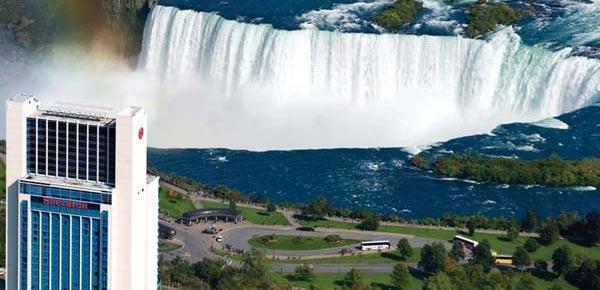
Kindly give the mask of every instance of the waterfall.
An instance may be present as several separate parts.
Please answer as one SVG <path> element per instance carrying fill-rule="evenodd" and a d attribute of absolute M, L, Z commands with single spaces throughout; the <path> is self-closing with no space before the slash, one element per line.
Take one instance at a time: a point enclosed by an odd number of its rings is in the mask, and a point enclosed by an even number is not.
<path fill-rule="evenodd" d="M 336 124 L 372 123 L 372 131 L 383 130 L 372 142 L 337 141 L 333 142 L 305 142 L 298 146 L 305 147 L 400 146 L 432 141 L 488 130 L 503 122 L 531 120 L 557 115 L 600 101 L 600 60 L 581 57 L 571 57 L 567 49 L 555 52 L 539 47 L 523 45 L 518 35 L 509 28 L 499 31 L 487 40 L 479 40 L 454 37 L 384 34 L 346 33 L 311 30 L 277 30 L 268 25 L 245 24 L 225 19 L 213 13 L 196 12 L 158 5 L 154 7 L 146 23 L 142 52 L 138 65 L 141 70 L 156 76 L 166 83 L 192 77 L 217 87 L 223 101 L 234 102 L 250 88 L 262 90 L 260 104 L 277 103 L 271 107 L 294 111 L 294 104 L 310 103 L 297 110 L 305 112 L 307 106 L 319 111 L 319 126 L 298 130 L 304 132 L 327 127 L 327 132 L 336 131 Z M 331 122 L 326 115 L 337 110 L 349 110 L 348 120 L 338 114 Z M 440 134 L 439 129 L 449 130 Z M 361 110 L 371 111 L 363 114 Z"/>

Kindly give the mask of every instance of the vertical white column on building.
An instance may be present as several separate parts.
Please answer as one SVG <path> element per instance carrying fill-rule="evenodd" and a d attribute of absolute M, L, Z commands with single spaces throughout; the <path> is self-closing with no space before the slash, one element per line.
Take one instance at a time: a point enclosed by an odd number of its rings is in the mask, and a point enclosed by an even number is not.
<path fill-rule="evenodd" d="M 19 230 L 18 225 L 19 221 L 18 216 L 18 196 L 19 196 L 17 179 L 26 174 L 26 118 L 33 115 L 37 110 L 39 106 L 39 101 L 32 97 L 20 96 L 6 101 L 5 129 L 6 137 L 6 231 L 6 289 L 17 289 L 18 285 L 19 261 L 18 256 Z"/>

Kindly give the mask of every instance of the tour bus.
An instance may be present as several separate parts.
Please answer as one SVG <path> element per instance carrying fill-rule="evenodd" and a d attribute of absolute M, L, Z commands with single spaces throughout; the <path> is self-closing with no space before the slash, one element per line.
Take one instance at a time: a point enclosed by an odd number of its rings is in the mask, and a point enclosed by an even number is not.
<path fill-rule="evenodd" d="M 510 255 L 505 255 L 497 254 L 495 257 L 495 263 L 499 265 L 512 265 L 513 261 L 513 257 Z"/>
<path fill-rule="evenodd" d="M 386 240 L 380 240 L 378 241 L 369 241 L 361 242 L 361 249 L 362 251 L 375 250 L 386 250 L 390 249 L 391 244 L 390 241 Z"/>
<path fill-rule="evenodd" d="M 473 248 L 477 247 L 479 243 L 477 241 L 470 239 L 467 238 L 460 235 L 455 235 L 453 239 L 453 243 L 458 243 L 462 244 L 465 248 L 472 250 Z"/>

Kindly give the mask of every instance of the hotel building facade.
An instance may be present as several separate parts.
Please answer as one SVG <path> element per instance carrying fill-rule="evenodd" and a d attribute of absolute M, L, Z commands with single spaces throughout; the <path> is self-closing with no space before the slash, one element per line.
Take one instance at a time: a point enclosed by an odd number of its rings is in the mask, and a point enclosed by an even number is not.
<path fill-rule="evenodd" d="M 9 290 L 41 289 L 55 290 L 156 289 L 158 282 L 158 178 L 146 174 L 147 120 L 145 110 L 137 107 L 129 107 L 113 116 L 110 109 L 72 104 L 58 104 L 42 110 L 39 100 L 32 96 L 19 96 L 6 101 L 6 164 L 7 210 L 6 285 Z"/>

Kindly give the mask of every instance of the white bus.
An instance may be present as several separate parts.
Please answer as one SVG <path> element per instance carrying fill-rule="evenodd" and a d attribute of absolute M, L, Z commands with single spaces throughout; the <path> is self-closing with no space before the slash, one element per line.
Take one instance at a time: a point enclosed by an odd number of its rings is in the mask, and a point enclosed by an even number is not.
<path fill-rule="evenodd" d="M 362 251 L 375 250 L 386 250 L 390 249 L 391 243 L 390 245 L 390 241 L 386 240 L 381 240 L 377 241 L 369 241 L 361 242 L 361 249 Z"/>
<path fill-rule="evenodd" d="M 455 235 L 453 239 L 453 242 L 462 244 L 465 248 L 472 250 L 473 248 L 477 247 L 479 243 L 477 241 L 470 239 L 467 238 L 460 235 Z"/>

